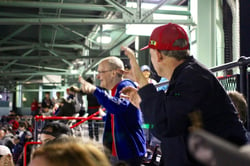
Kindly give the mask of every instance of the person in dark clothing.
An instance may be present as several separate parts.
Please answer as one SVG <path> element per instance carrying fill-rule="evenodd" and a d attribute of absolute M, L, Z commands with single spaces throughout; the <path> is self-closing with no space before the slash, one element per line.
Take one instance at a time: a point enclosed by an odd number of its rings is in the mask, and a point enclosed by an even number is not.
<path fill-rule="evenodd" d="M 56 122 L 50 122 L 46 124 L 45 125 L 42 129 L 40 135 L 40 142 L 41 140 L 42 144 L 45 144 L 51 141 L 56 139 L 65 137 L 72 136 L 73 133 L 72 132 L 70 128 L 65 124 L 60 122 L 54 121 Z"/>
<path fill-rule="evenodd" d="M 212 72 L 195 60 L 194 57 L 189 55 L 189 39 L 184 29 L 176 24 L 169 23 L 165 25 L 158 27 L 152 32 L 149 43 L 144 49 L 149 48 L 152 63 L 158 75 L 166 78 L 170 81 L 167 92 L 162 91 L 158 91 L 154 85 L 148 84 L 147 80 L 143 77 L 132 50 L 126 47 L 122 47 L 128 57 L 129 57 L 133 72 L 140 88 L 139 90 L 134 88 L 129 87 L 122 90 L 122 92 L 135 106 L 140 107 L 145 119 L 154 125 L 153 132 L 161 141 L 162 156 L 164 160 L 164 165 L 169 166 L 193 166 L 200 165 L 190 154 L 187 147 L 188 138 L 192 124 L 193 115 L 198 115 L 199 118 L 197 118 L 203 129 L 232 143 L 236 145 L 242 145 L 247 142 L 246 131 L 243 125 L 237 116 L 237 112 L 225 90 Z"/>
<path fill-rule="evenodd" d="M 45 96 L 42 101 L 42 108 L 47 108 L 52 109 L 53 107 L 53 103 L 51 99 L 50 98 L 50 92 L 45 92 Z"/>
<path fill-rule="evenodd" d="M 73 104 L 75 108 L 75 112 L 80 114 L 79 115 L 79 116 L 83 116 L 85 113 L 85 109 L 83 97 L 84 93 L 82 92 L 80 88 L 73 86 L 72 85 L 69 89 L 69 92 L 70 96 L 68 100 L 67 98 L 67 102 L 71 103 Z"/>
<path fill-rule="evenodd" d="M 97 100 L 97 99 L 92 93 L 88 93 L 87 95 L 88 111 L 87 109 L 88 116 L 89 116 L 97 112 L 98 110 L 99 112 L 100 105 Z M 88 120 L 88 127 L 89 135 L 90 139 L 94 139 L 94 135 L 95 136 L 95 140 L 98 141 L 99 141 L 99 126 L 98 122 L 97 122 L 94 120 Z M 93 85 L 93 81 L 90 77 L 85 80 Z"/>
<path fill-rule="evenodd" d="M 56 116 L 72 116 L 75 112 L 75 108 L 73 104 L 72 103 L 68 103 L 64 98 L 61 98 L 59 101 L 60 105 L 59 107 L 59 111 Z"/>

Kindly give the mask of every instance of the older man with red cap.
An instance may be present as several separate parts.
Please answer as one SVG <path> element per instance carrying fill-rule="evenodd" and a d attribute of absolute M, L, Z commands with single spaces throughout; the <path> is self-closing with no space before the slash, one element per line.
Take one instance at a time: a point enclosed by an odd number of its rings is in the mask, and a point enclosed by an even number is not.
<path fill-rule="evenodd" d="M 121 47 L 129 58 L 132 67 L 132 71 L 140 88 L 139 90 L 129 87 L 121 90 L 131 102 L 138 107 L 140 107 L 145 119 L 154 125 L 153 134 L 161 140 L 162 156 L 165 166 L 194 166 L 202 164 L 192 158 L 188 150 L 188 138 L 192 124 L 196 123 L 201 128 L 228 141 L 237 145 L 242 145 L 246 143 L 247 139 L 245 135 L 245 130 L 241 122 L 237 116 L 236 110 L 226 92 L 212 72 L 196 61 L 194 57 L 189 55 L 189 39 L 184 29 L 176 24 L 171 23 L 158 27 L 152 32 L 148 45 L 142 49 L 149 49 L 151 56 L 151 60 L 154 67 L 159 76 L 169 79 L 169 86 L 167 92 L 161 91 L 158 92 L 156 87 L 148 82 L 143 76 L 137 63 L 132 50 L 126 47 Z"/>

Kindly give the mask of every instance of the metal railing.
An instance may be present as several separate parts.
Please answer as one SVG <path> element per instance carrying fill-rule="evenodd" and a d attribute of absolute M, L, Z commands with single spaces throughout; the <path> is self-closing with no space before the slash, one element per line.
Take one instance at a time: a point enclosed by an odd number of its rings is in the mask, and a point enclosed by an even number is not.
<path fill-rule="evenodd" d="M 237 67 L 239 67 L 239 87 L 238 91 L 243 94 L 246 98 L 248 106 L 250 105 L 250 101 L 249 96 L 250 98 L 249 91 L 249 86 L 248 73 L 247 69 L 249 64 L 250 64 L 250 58 L 242 56 L 242 57 L 239 58 L 238 61 L 228 63 L 218 66 L 209 69 L 213 72 L 217 72 L 231 69 Z M 250 130 L 250 116 L 249 111 L 250 111 L 249 107 L 248 107 L 247 116 L 247 129 Z"/>

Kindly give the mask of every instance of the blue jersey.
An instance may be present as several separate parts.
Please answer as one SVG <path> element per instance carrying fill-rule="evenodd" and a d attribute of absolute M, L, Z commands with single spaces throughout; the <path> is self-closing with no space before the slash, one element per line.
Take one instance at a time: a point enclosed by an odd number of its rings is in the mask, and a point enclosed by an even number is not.
<path fill-rule="evenodd" d="M 141 111 L 139 110 L 126 99 L 120 98 L 120 91 L 125 87 L 130 86 L 135 87 L 135 85 L 132 81 L 128 80 L 122 80 L 117 86 L 116 92 L 114 96 L 109 95 L 106 91 L 101 89 L 97 87 L 94 93 L 99 103 L 106 109 L 107 113 L 105 120 L 105 126 L 104 131 L 103 142 L 106 147 L 111 150 L 112 148 L 112 142 L 115 141 L 115 146 L 116 150 L 119 160 L 129 160 L 135 158 L 142 157 L 146 152 L 146 143 L 143 131 L 141 126 L 143 121 Z M 114 116 L 114 135 L 115 140 L 112 139 L 111 124 L 111 114 L 115 115 Z"/>

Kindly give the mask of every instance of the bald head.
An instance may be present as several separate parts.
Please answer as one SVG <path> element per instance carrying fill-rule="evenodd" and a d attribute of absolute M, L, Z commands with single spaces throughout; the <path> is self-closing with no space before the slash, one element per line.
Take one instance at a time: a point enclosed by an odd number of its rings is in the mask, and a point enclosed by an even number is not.
<path fill-rule="evenodd" d="M 122 61 L 122 60 L 117 57 L 111 56 L 112 57 L 107 57 L 101 60 L 103 61 L 99 62 L 106 65 L 109 67 L 111 68 L 109 69 L 119 69 L 124 70 L 124 65 Z"/>
<path fill-rule="evenodd" d="M 102 60 L 98 66 L 98 72 L 97 79 L 101 80 L 100 81 L 100 86 L 107 89 L 111 90 L 114 86 L 122 80 L 122 78 L 124 71 L 124 65 L 122 61 L 119 58 L 112 56 L 102 59 Z"/>

